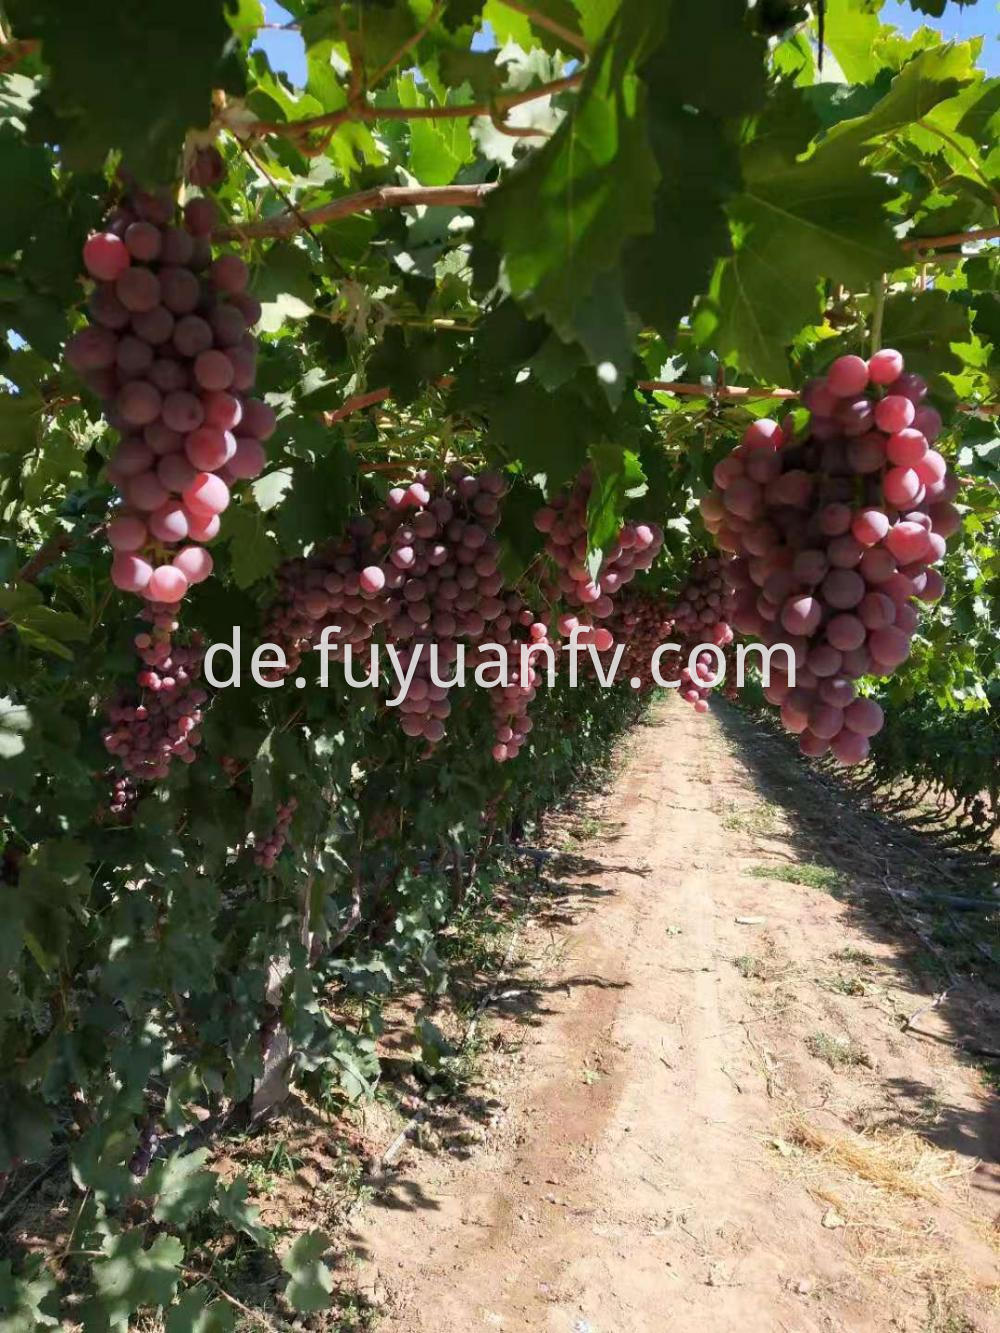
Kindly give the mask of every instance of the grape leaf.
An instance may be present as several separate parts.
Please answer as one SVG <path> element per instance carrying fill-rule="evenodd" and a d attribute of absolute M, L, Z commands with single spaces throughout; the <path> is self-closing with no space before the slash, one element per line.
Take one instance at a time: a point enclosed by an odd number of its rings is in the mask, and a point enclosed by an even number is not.
<path fill-rule="evenodd" d="M 255 507 L 245 504 L 232 506 L 226 511 L 223 535 L 228 538 L 228 548 L 232 566 L 233 578 L 238 588 L 244 589 L 265 578 L 273 572 L 280 560 L 280 547 L 267 530 L 264 515 Z"/>
<path fill-rule="evenodd" d="M 951 300 L 944 291 L 928 290 L 920 293 L 893 292 L 886 300 L 883 322 L 883 345 L 896 348 L 903 353 L 907 368 L 926 377 L 934 393 L 948 397 L 954 396 L 942 375 L 960 370 L 959 358 L 950 349 L 950 344 L 968 342 L 970 335 L 968 309 L 958 301 Z"/>
<path fill-rule="evenodd" d="M 226 0 L 148 0 L 140 6 L 121 4 L 109 8 L 102 0 L 75 0 L 69 7 L 61 0 L 9 0 L 7 11 L 17 37 L 39 39 L 50 77 L 32 112 L 28 128 L 39 139 L 60 144 L 64 163 L 78 169 L 100 169 L 109 149 L 120 148 L 130 168 L 147 182 L 170 180 L 175 173 L 177 156 L 187 130 L 209 123 L 213 88 L 243 91 L 228 56 L 235 38 L 226 18 Z"/>
<path fill-rule="evenodd" d="M 892 195 L 889 185 L 862 167 L 853 148 L 826 143 L 806 159 L 783 158 L 751 144 L 743 159 L 745 190 L 729 208 L 741 238 L 734 255 L 717 269 L 711 294 L 720 315 L 714 346 L 722 355 L 733 355 L 741 366 L 779 384 L 788 376 L 785 346 L 804 325 L 816 321 L 819 313 L 819 278 L 827 277 L 863 288 L 900 263 L 900 252 L 883 209 Z"/>
<path fill-rule="evenodd" d="M 166 1333 L 231 1333 L 235 1326 L 235 1309 L 222 1300 L 211 1301 L 209 1291 L 205 1288 L 193 1288 L 186 1291 L 167 1313 L 165 1323 Z"/>
<path fill-rule="evenodd" d="M 865 115 L 841 121 L 830 130 L 827 142 L 848 146 L 859 155 L 867 144 L 919 121 L 941 103 L 946 102 L 968 85 L 974 74 L 972 47 L 970 43 L 948 43 L 922 52 L 909 61 L 892 81 L 886 95 Z"/>
<path fill-rule="evenodd" d="M 994 145 L 1000 137 L 1000 78 L 988 79 L 977 87 L 962 117 L 956 127 L 959 133 L 983 144 Z"/>
<path fill-rule="evenodd" d="M 534 382 L 527 380 L 515 385 L 491 404 L 488 437 L 490 446 L 499 462 L 521 461 L 527 478 L 542 477 L 545 496 L 550 496 L 577 473 L 584 462 L 593 426 L 583 404 L 574 392 L 548 393 Z"/>
<path fill-rule="evenodd" d="M 54 197 L 54 183 L 48 154 L 42 147 L 28 143 L 10 124 L 0 126 L 0 176 L 7 184 L 9 192 L 0 215 L 0 256 L 7 257 L 19 250 L 32 234 L 39 216 Z"/>
<path fill-rule="evenodd" d="M 322 1256 L 330 1249 L 330 1241 L 323 1232 L 313 1231 L 298 1236 L 281 1260 L 282 1267 L 291 1276 L 285 1291 L 285 1297 L 292 1309 L 300 1313 L 310 1313 L 325 1309 L 329 1306 L 333 1289 L 333 1281 L 330 1270 Z"/>
<path fill-rule="evenodd" d="M 46 1105 L 39 1097 L 13 1082 L 1 1082 L 0 1087 L 0 1171 L 7 1172 L 20 1163 L 41 1161 L 49 1151 L 55 1127 L 53 1116 Z"/>
<path fill-rule="evenodd" d="M 639 313 L 646 323 L 671 339 L 678 320 L 686 314 L 694 297 L 708 286 L 714 263 L 731 249 L 729 224 L 723 205 L 741 186 L 739 159 L 735 148 L 717 120 L 683 108 L 655 106 L 652 115 L 651 140 L 662 178 L 655 205 L 656 231 L 629 242 L 624 259 L 627 300 L 631 309 Z M 677 264 L 677 254 L 685 254 L 685 264 Z"/>
<path fill-rule="evenodd" d="M 102 1247 L 106 1257 L 92 1266 L 93 1278 L 100 1300 L 92 1306 L 88 1329 L 128 1330 L 130 1315 L 144 1306 L 166 1306 L 173 1300 L 184 1255 L 182 1243 L 176 1237 L 160 1234 L 148 1248 L 143 1248 L 145 1236 L 143 1228 L 136 1228 L 107 1236 Z"/>
<path fill-rule="evenodd" d="M 266 1248 L 273 1244 L 274 1234 L 259 1222 L 260 1210 L 257 1206 L 247 1202 L 249 1184 L 244 1176 L 238 1176 L 231 1185 L 219 1187 L 214 1202 L 215 1209 L 234 1231 L 242 1232 L 258 1245 Z"/>
<path fill-rule="evenodd" d="M 43 1268 L 41 1257 L 36 1257 L 29 1262 L 26 1272 L 19 1276 L 14 1276 L 10 1260 L 0 1261 L 0 1326 L 4 1333 L 34 1333 L 46 1327 L 55 1327 L 59 1325 L 57 1287 L 54 1277 Z"/>
<path fill-rule="evenodd" d="M 462 165 L 471 159 L 473 150 L 472 140 L 467 121 L 457 118 L 436 123 L 430 120 L 418 119 L 410 123 L 410 158 L 409 169 L 422 183 L 430 185 L 443 185 L 451 182 Z M 427 98 L 420 92 L 410 75 L 397 82 L 400 104 L 409 107 L 421 107 L 427 104 Z"/>
<path fill-rule="evenodd" d="M 487 204 L 483 235 L 503 253 L 510 290 L 532 315 L 543 315 L 566 343 L 581 342 L 594 362 L 610 361 L 619 372 L 625 370 L 632 351 L 623 300 L 613 298 L 609 287 L 621 279 L 605 279 L 600 293 L 611 316 L 603 321 L 595 319 L 595 288 L 601 275 L 614 266 L 628 237 L 653 230 L 653 197 L 659 173 L 647 138 L 644 89 L 636 68 L 663 34 L 659 14 L 636 0 L 626 0 L 588 66 L 581 92 L 554 136 L 507 176 Z"/>
<path fill-rule="evenodd" d="M 594 444 L 589 451 L 593 481 L 588 502 L 587 519 L 588 548 L 595 557 L 610 545 L 619 530 L 627 500 L 643 494 L 645 490 L 645 478 L 638 456 L 632 451 L 613 444 Z"/>
<path fill-rule="evenodd" d="M 211 1202 L 217 1179 L 215 1172 L 201 1169 L 210 1155 L 209 1149 L 202 1148 L 190 1153 L 177 1152 L 165 1159 L 156 1162 L 150 1170 L 144 1183 L 144 1196 L 156 1199 L 153 1211 L 154 1220 L 182 1227 Z"/>
<path fill-rule="evenodd" d="M 824 36 L 825 44 L 836 60 L 848 82 L 852 84 L 865 84 L 873 80 L 881 66 L 875 42 L 883 28 L 876 13 L 861 9 L 851 0 L 826 0 Z"/>

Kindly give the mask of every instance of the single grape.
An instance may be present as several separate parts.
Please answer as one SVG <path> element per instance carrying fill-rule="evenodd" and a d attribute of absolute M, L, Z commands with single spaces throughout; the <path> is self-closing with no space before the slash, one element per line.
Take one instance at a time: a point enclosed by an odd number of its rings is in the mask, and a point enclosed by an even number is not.
<path fill-rule="evenodd" d="M 885 386 L 894 383 L 902 373 L 904 363 L 902 355 L 897 351 L 885 348 L 873 354 L 868 363 L 868 373 L 870 381 L 876 385 Z"/>
<path fill-rule="evenodd" d="M 131 265 L 131 257 L 127 248 L 121 238 L 109 232 L 92 234 L 85 243 L 83 250 L 83 260 L 89 274 L 93 277 L 102 281 L 113 282 L 121 276 Z"/>
<path fill-rule="evenodd" d="M 836 359 L 830 366 L 826 376 L 826 383 L 830 392 L 837 398 L 844 398 L 859 394 L 864 390 L 868 383 L 869 376 L 868 367 L 863 359 L 854 355 L 844 355 Z"/>

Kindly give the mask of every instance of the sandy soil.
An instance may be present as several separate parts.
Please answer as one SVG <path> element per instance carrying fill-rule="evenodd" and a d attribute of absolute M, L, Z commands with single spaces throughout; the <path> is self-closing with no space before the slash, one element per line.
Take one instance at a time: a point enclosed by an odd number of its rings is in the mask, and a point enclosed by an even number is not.
<path fill-rule="evenodd" d="M 483 1021 L 487 1038 L 464 1123 L 481 1122 L 476 1134 L 447 1135 L 462 1110 L 441 1111 L 439 1134 L 411 1147 L 384 1177 L 351 1234 L 362 1287 L 380 1307 L 379 1328 L 395 1333 L 456 1333 L 482 1329 L 609 1333 L 704 1330 L 903 1330 L 954 1333 L 998 1328 L 998 1105 L 971 1056 L 956 1049 L 955 1040 L 999 1044 L 995 994 L 965 980 L 905 1028 L 906 1019 L 935 1000 L 934 959 L 901 919 L 879 876 L 898 871 L 888 831 L 835 797 L 770 738 L 758 736 L 729 710 L 704 718 L 671 699 L 628 739 L 612 786 L 577 821 L 577 836 L 546 868 L 536 911 L 521 929 L 511 980 Z"/>

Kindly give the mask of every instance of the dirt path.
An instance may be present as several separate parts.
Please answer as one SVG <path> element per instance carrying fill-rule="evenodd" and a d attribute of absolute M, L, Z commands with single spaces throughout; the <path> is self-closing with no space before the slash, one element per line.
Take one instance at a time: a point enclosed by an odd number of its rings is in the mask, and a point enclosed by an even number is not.
<path fill-rule="evenodd" d="M 354 1235 L 363 1281 L 383 1306 L 379 1327 L 394 1333 L 456 1333 L 483 1328 L 580 1333 L 650 1333 L 654 1330 L 929 1330 L 956 1333 L 997 1328 L 997 1133 L 982 1077 L 945 1042 L 968 1021 L 983 1021 L 990 997 L 968 989 L 915 1022 L 928 1036 L 902 1033 L 902 1020 L 933 999 L 912 971 L 915 960 L 887 894 L 875 902 L 816 853 L 822 836 L 835 863 L 861 835 L 793 770 L 760 771 L 760 747 L 738 720 L 700 717 L 671 699 L 630 740 L 617 779 L 586 822 L 594 837 L 575 845 L 542 913 L 524 928 L 518 979 L 494 1018 L 480 1080 L 498 1108 L 473 1151 L 442 1142 L 434 1153 L 412 1148 L 382 1185 Z M 788 815 L 761 797 L 787 786 Z M 812 800 L 812 824 L 797 815 Z"/>

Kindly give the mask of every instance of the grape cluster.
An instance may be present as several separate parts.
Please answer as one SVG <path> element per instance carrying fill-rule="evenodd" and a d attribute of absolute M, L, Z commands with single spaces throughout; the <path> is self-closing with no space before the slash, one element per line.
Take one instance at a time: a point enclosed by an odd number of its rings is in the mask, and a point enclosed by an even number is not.
<path fill-rule="evenodd" d="M 729 621 L 736 606 L 735 591 L 729 576 L 730 559 L 723 557 L 705 557 L 694 565 L 671 611 L 674 634 L 683 639 L 683 647 L 675 663 L 673 654 L 665 654 L 664 676 L 675 673 L 680 682 L 680 697 L 694 707 L 696 712 L 703 713 L 708 711 L 707 700 L 713 686 L 705 683 L 715 676 L 718 664 L 713 654 L 706 651 L 698 654 L 693 669 L 688 666 L 691 651 L 700 643 L 709 642 L 721 648 L 728 646 L 734 637 Z"/>
<path fill-rule="evenodd" d="M 715 467 L 715 489 L 702 500 L 702 513 L 720 548 L 737 556 L 730 569 L 738 593 L 732 622 L 737 630 L 766 644 L 785 643 L 795 652 L 796 684 L 774 668 L 766 696 L 780 708 L 784 727 L 799 736 L 802 752 L 813 757 L 830 751 L 844 765 L 866 759 L 870 738 L 882 728 L 882 711 L 874 700 L 857 695 L 856 679 L 868 675 L 888 676 L 907 659 L 918 619 L 915 603 L 937 601 L 945 587 L 936 566 L 961 520 L 953 504 L 958 482 L 933 444 L 942 428 L 939 414 L 923 401 L 928 388 L 919 376 L 905 373 L 901 354 L 885 348 L 869 360 L 845 355 L 834 361 L 824 379 L 811 382 L 801 395 L 812 416 L 805 439 L 793 439 L 790 422 L 754 421 L 739 446 Z"/>
<path fill-rule="evenodd" d="M 65 356 L 104 404 L 106 418 L 123 436 L 106 469 L 124 501 L 108 523 L 107 536 L 114 553 L 110 575 L 116 587 L 160 603 L 176 604 L 212 571 L 212 557 L 203 545 L 216 537 L 233 482 L 258 476 L 265 463 L 263 444 L 276 427 L 273 409 L 248 394 L 255 380 L 256 344 L 250 329 L 260 319 L 261 305 L 247 292 L 248 268 L 236 254 L 213 255 L 209 237 L 217 216 L 213 202 L 202 195 L 189 199 L 179 220 L 172 194 L 133 191 L 108 219 L 104 230 L 89 237 L 83 248 L 84 266 L 95 284 L 89 298 L 90 325 L 69 339 Z M 221 159 L 213 148 L 196 156 L 191 173 L 199 181 L 215 181 L 221 172 Z"/>
<path fill-rule="evenodd" d="M 600 652 L 608 654 L 607 660 L 610 664 L 613 646 L 620 643 L 624 646 L 617 677 L 627 682 L 634 678 L 641 680 L 641 690 L 650 690 L 655 684 L 649 669 L 653 653 L 660 644 L 668 641 L 673 631 L 669 600 L 663 592 L 627 588 L 616 598 L 614 611 L 606 626 L 611 641 L 606 646 L 595 644 Z M 667 677 L 663 669 L 664 659 L 672 654 L 663 654 L 660 659 L 662 676 Z"/>
<path fill-rule="evenodd" d="M 139 789 L 134 779 L 128 774 L 121 774 L 111 767 L 102 774 L 103 779 L 108 782 L 111 788 L 111 796 L 106 813 L 115 817 L 121 823 L 128 823 L 139 797 Z"/>
<path fill-rule="evenodd" d="M 522 649 L 533 644 L 542 650 L 551 646 L 548 627 L 535 616 L 518 592 L 510 591 L 505 598 L 505 610 L 488 631 L 490 640 L 500 646 L 506 655 L 507 686 L 490 689 L 489 696 L 495 741 L 491 756 L 499 763 L 516 758 L 533 725 L 528 712 L 543 676 L 533 657 L 522 679 L 521 669 Z M 472 660 L 473 669 L 481 661 L 497 662 L 494 654 L 477 655 Z"/>
<path fill-rule="evenodd" d="M 572 609 L 582 609 L 587 618 L 581 624 L 591 633 L 578 636 L 582 643 L 590 638 L 600 652 L 605 650 L 592 625 L 592 620 L 605 620 L 613 614 L 615 595 L 640 571 L 649 569 L 662 546 L 663 532 L 657 525 L 624 523 L 612 544 L 604 553 L 598 571 L 592 576 L 587 566 L 588 542 L 587 510 L 592 486 L 592 473 L 584 468 L 571 488 L 554 496 L 550 503 L 537 511 L 534 517 L 535 528 L 546 536 L 544 550 L 556 566 L 554 588 Z M 564 618 L 567 624 L 582 622 L 568 613 Z M 560 624 L 560 632 L 570 633 Z"/>
<path fill-rule="evenodd" d="M 721 646 L 732 638 L 718 633 L 717 626 L 726 623 L 735 608 L 735 591 L 728 577 L 729 560 L 724 557 L 707 556 L 695 562 L 670 612 L 675 633 L 694 644 L 704 641 L 711 641 Z"/>
<path fill-rule="evenodd" d="M 502 632 L 507 616 L 501 593 L 504 580 L 499 568 L 500 547 L 493 534 L 500 521 L 500 501 L 506 487 L 501 474 L 494 472 L 473 473 L 456 462 L 441 483 L 428 473 L 420 473 L 408 486 L 392 488 L 386 504 L 375 515 L 379 541 L 384 542 L 389 637 L 404 646 L 399 659 L 406 670 L 419 644 L 421 648 L 414 677 L 399 704 L 400 724 L 406 734 L 436 744 L 445 734 L 445 719 L 450 715 L 449 687 L 435 684 L 430 676 L 430 644 L 438 645 L 438 677 L 444 677 L 457 656 L 460 639 L 474 645 L 485 636 L 492 638 L 494 627 Z"/>
<path fill-rule="evenodd" d="M 348 643 L 356 650 L 372 637 L 375 625 L 382 625 L 385 639 L 396 650 L 400 669 L 405 675 L 416 657 L 414 674 L 397 707 L 403 732 L 435 744 L 443 738 L 450 709 L 449 688 L 431 679 L 430 644 L 437 646 L 439 680 L 449 676 L 462 639 L 472 644 L 510 628 L 511 620 L 502 596 L 503 577 L 499 569 L 499 544 L 492 535 L 499 521 L 504 480 L 497 472 L 474 473 L 457 463 L 443 480 L 421 471 L 405 486 L 394 487 L 372 515 L 351 520 L 347 536 L 330 551 L 292 562 L 279 573 L 281 595 L 268 623 L 268 637 L 284 649 L 290 671 L 301 662 L 303 654 L 320 643 L 325 626 L 335 655 Z"/>
<path fill-rule="evenodd" d="M 375 527 L 371 520 L 362 516 L 351 520 L 343 539 L 306 557 L 287 561 L 278 571 L 279 594 L 264 625 L 264 639 L 280 646 L 287 662 L 284 670 L 271 673 L 273 679 L 296 670 L 308 653 L 320 643 L 325 628 L 332 658 L 341 657 L 347 645 L 356 653 L 363 649 L 377 626 L 389 616 L 389 607 L 384 595 L 385 573 L 379 562 L 383 553 L 374 547 Z"/>
<path fill-rule="evenodd" d="M 159 1145 L 159 1136 L 151 1124 L 146 1122 L 140 1131 L 139 1146 L 128 1161 L 127 1168 L 132 1176 L 141 1179 L 145 1177 Z"/>
<path fill-rule="evenodd" d="M 293 796 L 286 802 L 277 806 L 275 826 L 267 837 L 255 841 L 253 856 L 254 862 L 258 867 L 268 870 L 272 869 L 285 847 L 291 822 L 298 807 L 298 800 Z"/>
<path fill-rule="evenodd" d="M 143 666 L 136 679 L 143 692 L 139 703 L 122 691 L 106 709 L 110 725 L 102 735 L 106 750 L 119 759 L 126 773 L 134 778 L 150 780 L 165 778 L 174 759 L 189 765 L 196 756 L 207 693 L 198 683 L 204 652 L 204 641 L 196 634 L 187 645 L 179 644 L 172 638 L 178 627 L 171 605 L 148 603 L 141 616 L 151 623 L 151 632 L 140 632 L 133 640 Z"/>

